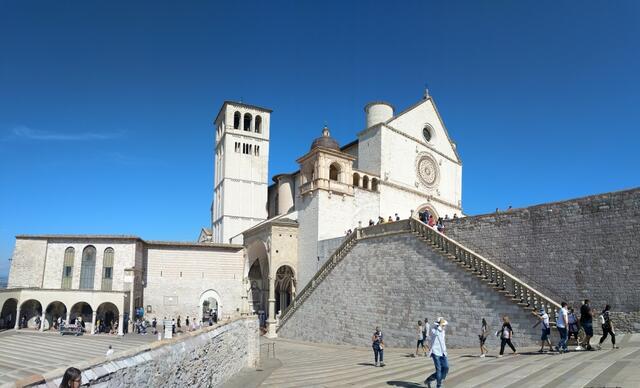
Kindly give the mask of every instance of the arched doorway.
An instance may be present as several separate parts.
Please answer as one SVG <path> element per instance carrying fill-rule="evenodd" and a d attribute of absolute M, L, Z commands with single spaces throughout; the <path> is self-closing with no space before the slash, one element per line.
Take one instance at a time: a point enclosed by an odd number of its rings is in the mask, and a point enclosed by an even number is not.
<path fill-rule="evenodd" d="M 199 313 L 201 318 L 201 322 L 206 325 L 210 321 L 215 322 L 222 317 L 221 299 L 218 293 L 215 290 L 211 289 L 202 293 L 200 297 L 199 304 Z"/>
<path fill-rule="evenodd" d="M 109 302 L 105 302 L 98 306 L 96 316 L 96 322 L 98 333 L 107 333 L 114 332 L 118 322 L 119 318 L 119 311 L 116 305 Z"/>
<path fill-rule="evenodd" d="M 79 302 L 74 304 L 70 311 L 70 316 L 69 323 L 74 324 L 78 318 L 82 318 L 82 325 L 85 330 L 89 330 L 92 320 L 93 309 L 88 303 L 84 302 Z"/>
<path fill-rule="evenodd" d="M 430 214 L 429 215 L 433 216 L 434 220 L 437 220 L 439 216 L 438 215 L 433 206 L 429 204 L 423 204 L 418 207 L 418 218 L 421 213 L 422 213 L 426 211 Z M 420 220 L 425 222 L 429 220 Z"/>
<path fill-rule="evenodd" d="M 55 301 L 48 304 L 45 313 L 45 329 L 55 327 L 53 328 L 57 328 L 57 321 L 59 317 L 66 321 L 67 313 L 67 309 L 63 302 Z"/>
<path fill-rule="evenodd" d="M 292 268 L 287 265 L 283 265 L 276 271 L 275 288 L 275 298 L 276 312 L 282 312 L 288 307 L 291 302 L 293 295 L 292 295 L 294 287 L 294 273 Z"/>
<path fill-rule="evenodd" d="M 10 298 L 5 301 L 2 306 L 2 310 L 0 312 L 0 330 L 5 329 L 10 329 L 15 327 L 17 310 L 17 305 L 18 301 L 14 298 Z"/>
<path fill-rule="evenodd" d="M 22 303 L 20 310 L 20 328 L 31 328 L 38 329 L 38 325 L 36 324 L 36 320 L 41 318 L 42 314 L 42 306 L 40 302 L 34 299 L 30 299 Z"/>
<path fill-rule="evenodd" d="M 256 240 L 248 245 L 245 270 L 247 271 L 247 278 L 249 285 L 247 292 L 249 312 L 258 315 L 261 327 L 266 327 L 267 319 L 269 315 L 268 307 L 269 285 L 268 277 L 269 271 L 269 260 L 265 243 L 261 240 Z"/>

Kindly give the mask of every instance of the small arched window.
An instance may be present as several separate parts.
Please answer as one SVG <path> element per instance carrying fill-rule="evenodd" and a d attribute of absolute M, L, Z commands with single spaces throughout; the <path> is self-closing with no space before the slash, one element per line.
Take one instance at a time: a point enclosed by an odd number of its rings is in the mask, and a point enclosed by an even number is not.
<path fill-rule="evenodd" d="M 248 113 L 245 113 L 244 118 L 244 125 L 243 127 L 244 131 L 250 131 L 251 129 L 251 127 L 252 115 Z"/>
<path fill-rule="evenodd" d="M 96 248 L 92 246 L 87 246 L 83 251 L 81 265 L 80 282 L 79 289 L 94 289 L 94 283 L 96 260 Z"/>
<path fill-rule="evenodd" d="M 334 163 L 330 165 L 329 174 L 329 179 L 335 181 L 339 181 L 340 170 L 340 166 L 338 163 Z"/>
<path fill-rule="evenodd" d="M 365 189 L 369 189 L 369 178 L 368 176 L 364 176 L 363 179 L 362 187 Z"/>
<path fill-rule="evenodd" d="M 255 118 L 255 133 L 261 133 L 262 129 L 261 127 L 262 121 L 262 119 L 260 115 L 257 115 Z"/>
<path fill-rule="evenodd" d="M 234 123 L 233 128 L 235 129 L 239 129 L 240 127 L 241 115 L 239 111 L 236 111 L 234 114 Z"/>
<path fill-rule="evenodd" d="M 114 254 L 114 249 L 110 247 L 104 250 L 103 264 L 102 289 L 104 291 L 111 291 L 112 289 L 113 270 Z"/>
<path fill-rule="evenodd" d="M 353 176 L 353 186 L 360 186 L 360 175 L 358 173 L 354 173 Z"/>
<path fill-rule="evenodd" d="M 63 289 L 71 289 L 72 285 L 73 270 L 75 253 L 75 249 L 73 247 L 69 247 L 65 249 L 64 258 L 62 278 L 62 282 L 61 287 Z"/>
<path fill-rule="evenodd" d="M 378 190 L 378 179 L 374 178 L 371 181 L 371 190 L 377 192 Z"/>

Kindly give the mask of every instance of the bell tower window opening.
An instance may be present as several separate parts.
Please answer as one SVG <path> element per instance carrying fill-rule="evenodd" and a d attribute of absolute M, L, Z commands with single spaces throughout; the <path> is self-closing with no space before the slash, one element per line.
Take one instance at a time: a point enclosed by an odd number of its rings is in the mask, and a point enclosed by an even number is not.
<path fill-rule="evenodd" d="M 234 114 L 234 121 L 233 128 L 235 129 L 239 129 L 240 127 L 240 125 L 241 115 L 239 111 L 236 111 Z"/>
<path fill-rule="evenodd" d="M 260 146 L 256 145 L 254 149 L 254 155 L 256 156 L 260 156 Z"/>
<path fill-rule="evenodd" d="M 261 133 L 261 129 L 262 119 L 260 115 L 256 115 L 255 120 L 255 133 Z"/>
<path fill-rule="evenodd" d="M 244 125 L 243 127 L 244 131 L 250 131 L 251 129 L 251 127 L 252 115 L 248 113 L 245 113 L 244 118 Z"/>

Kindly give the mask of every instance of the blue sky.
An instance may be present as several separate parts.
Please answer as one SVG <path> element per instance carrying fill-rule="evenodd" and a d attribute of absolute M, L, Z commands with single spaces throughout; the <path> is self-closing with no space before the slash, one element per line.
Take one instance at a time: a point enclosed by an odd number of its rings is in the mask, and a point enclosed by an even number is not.
<path fill-rule="evenodd" d="M 9 1 L 0 1 L 0 275 L 7 272 L 16 233 L 135 234 L 147 239 L 194 240 L 201 226 L 208 225 L 212 186 L 213 119 L 223 100 L 231 99 L 272 108 L 270 174 L 296 170 L 295 158 L 303 155 L 326 121 L 341 144 L 351 141 L 364 125 L 363 105 L 372 100 L 385 99 L 401 110 L 419 99 L 427 82 L 463 161 L 463 209 L 472 215 L 510 206 L 517 207 L 639 186 L 640 5 L 637 1 L 526 1 L 284 2 L 163 2 Z"/>

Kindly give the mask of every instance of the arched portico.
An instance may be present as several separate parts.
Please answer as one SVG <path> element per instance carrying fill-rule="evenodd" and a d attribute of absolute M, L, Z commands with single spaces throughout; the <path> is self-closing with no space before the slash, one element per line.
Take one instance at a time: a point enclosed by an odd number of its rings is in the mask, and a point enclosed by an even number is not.
<path fill-rule="evenodd" d="M 29 299 L 21 303 L 20 308 L 20 321 L 19 328 L 29 328 L 29 327 L 37 329 L 38 328 L 35 322 L 37 318 L 42 318 L 42 304 L 37 300 L 33 299 Z"/>
<path fill-rule="evenodd" d="M 14 298 L 10 298 L 5 300 L 1 308 L 0 313 L 0 330 L 15 328 L 17 310 L 18 304 L 18 300 Z"/>
<path fill-rule="evenodd" d="M 98 332 L 110 333 L 117 325 L 120 313 L 119 310 L 115 304 L 108 302 L 104 302 L 98 306 L 95 316 L 97 321 L 95 322 Z M 98 320 L 100 322 L 98 325 Z"/>
<path fill-rule="evenodd" d="M 75 323 L 80 317 L 86 331 L 93 332 L 91 325 L 93 321 L 94 311 L 91 305 L 85 302 L 79 302 L 74 304 L 70 310 L 69 323 Z"/>
<path fill-rule="evenodd" d="M 222 318 L 222 300 L 219 294 L 214 289 L 210 289 L 203 292 L 200 297 L 198 305 L 198 321 L 203 322 L 207 322 L 211 316 L 211 318 L 216 317 L 216 320 Z"/>
<path fill-rule="evenodd" d="M 67 315 L 67 309 L 66 305 L 62 302 L 58 301 L 54 301 L 49 303 L 45 311 L 45 325 L 44 329 L 49 329 L 53 327 L 57 327 L 57 321 L 59 317 L 66 321 Z"/>

